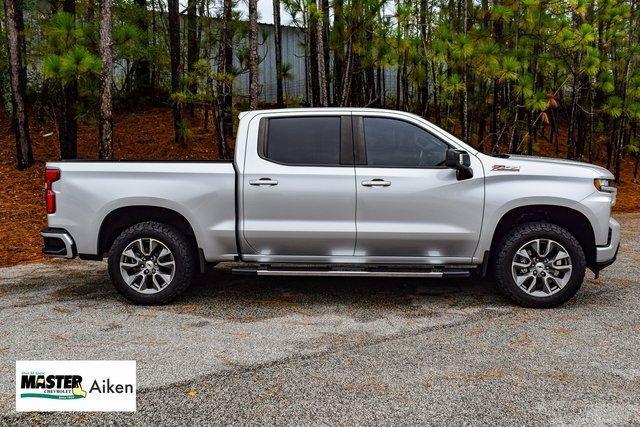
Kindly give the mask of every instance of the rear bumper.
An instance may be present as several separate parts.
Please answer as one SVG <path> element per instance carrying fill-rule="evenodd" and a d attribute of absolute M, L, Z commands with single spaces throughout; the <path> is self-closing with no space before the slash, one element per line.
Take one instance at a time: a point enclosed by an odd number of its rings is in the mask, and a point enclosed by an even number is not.
<path fill-rule="evenodd" d="M 54 257 L 60 257 L 70 259 L 76 257 L 77 253 L 75 242 L 68 232 L 64 229 L 58 228 L 46 228 L 40 233 L 43 238 L 44 243 L 42 251 L 46 255 Z"/>

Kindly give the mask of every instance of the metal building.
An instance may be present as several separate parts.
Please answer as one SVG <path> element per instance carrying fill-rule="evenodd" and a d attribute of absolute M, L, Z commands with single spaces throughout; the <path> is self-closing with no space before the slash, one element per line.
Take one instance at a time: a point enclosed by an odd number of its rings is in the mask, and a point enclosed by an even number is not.
<path fill-rule="evenodd" d="M 293 26 L 281 26 L 282 32 L 282 59 L 283 65 L 289 65 L 290 69 L 288 75 L 284 80 L 284 96 L 291 99 L 306 100 L 307 94 L 304 40 L 305 36 L 302 30 Z M 264 102 L 276 102 L 276 80 L 275 49 L 274 28 L 273 24 L 266 24 L 260 23 L 258 31 L 259 35 L 259 57 L 261 61 L 259 65 L 259 79 L 261 87 L 260 100 Z M 234 90 L 240 95 L 249 95 L 249 72 L 239 75 L 234 84 Z"/>

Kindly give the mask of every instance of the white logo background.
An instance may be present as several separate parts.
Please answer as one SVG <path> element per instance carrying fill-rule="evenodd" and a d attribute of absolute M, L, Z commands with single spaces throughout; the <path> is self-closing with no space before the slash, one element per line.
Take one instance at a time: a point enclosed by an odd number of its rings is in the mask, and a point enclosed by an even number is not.
<path fill-rule="evenodd" d="M 75 361 L 16 361 L 16 411 L 136 411 L 136 361 L 97 361 L 93 360 Z M 23 373 L 28 374 L 34 372 L 43 372 L 45 376 L 52 375 L 82 375 L 82 389 L 87 393 L 85 398 L 71 399 L 56 399 L 33 397 L 20 397 L 24 393 L 43 393 L 42 389 L 21 389 L 21 378 Z M 130 383 L 133 387 L 133 393 L 102 393 L 102 387 L 107 378 L 112 386 L 110 390 L 115 390 L 115 386 L 119 384 L 126 385 Z M 95 380 L 100 387 L 100 392 L 90 390 Z"/>

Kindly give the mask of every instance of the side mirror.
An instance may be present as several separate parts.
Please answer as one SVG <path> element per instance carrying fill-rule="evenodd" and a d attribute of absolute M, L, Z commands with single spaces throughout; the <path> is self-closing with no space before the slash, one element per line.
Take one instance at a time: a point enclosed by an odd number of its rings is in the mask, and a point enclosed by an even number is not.
<path fill-rule="evenodd" d="M 458 180 L 462 180 L 467 179 L 473 177 L 473 171 L 471 167 L 470 155 L 466 151 L 462 150 L 454 149 L 447 149 L 446 154 L 445 165 L 450 168 L 457 170 L 456 176 Z"/>

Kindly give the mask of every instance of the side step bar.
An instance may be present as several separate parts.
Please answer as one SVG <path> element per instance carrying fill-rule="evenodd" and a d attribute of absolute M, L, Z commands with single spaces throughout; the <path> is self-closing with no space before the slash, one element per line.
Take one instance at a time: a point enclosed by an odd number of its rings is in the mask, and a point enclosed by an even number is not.
<path fill-rule="evenodd" d="M 343 270 L 335 269 L 306 269 L 284 268 L 248 267 L 237 267 L 232 270 L 233 274 L 265 276 L 288 276 L 309 277 L 313 276 L 324 277 L 400 277 L 445 278 L 462 278 L 470 276 L 470 271 L 466 270 L 447 269 L 443 270 L 400 270 L 378 269 L 358 269 L 351 270 L 347 269 Z"/>

